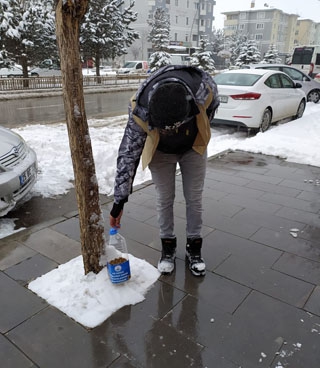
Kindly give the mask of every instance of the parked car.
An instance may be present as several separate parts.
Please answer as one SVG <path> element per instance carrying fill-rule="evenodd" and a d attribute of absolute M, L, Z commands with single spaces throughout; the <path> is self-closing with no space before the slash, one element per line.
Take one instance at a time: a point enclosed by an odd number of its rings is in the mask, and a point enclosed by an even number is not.
<path fill-rule="evenodd" d="M 118 69 L 118 74 L 132 74 L 143 73 L 147 73 L 149 68 L 147 61 L 127 61 L 123 66 L 123 67 Z"/>
<path fill-rule="evenodd" d="M 36 181 L 38 167 L 36 154 L 26 143 L 23 138 L 11 130 L 0 126 L 0 216 L 4 216 L 21 202 L 26 199 Z"/>
<path fill-rule="evenodd" d="M 12 65 L 12 66 L 4 68 L 0 68 L 0 77 L 5 77 L 9 78 L 14 77 L 23 77 L 23 74 L 22 67 L 18 65 Z"/>
<path fill-rule="evenodd" d="M 282 72 L 263 69 L 243 69 L 241 70 L 233 70 L 218 74 L 213 78 L 218 86 L 220 105 L 212 122 L 213 125 L 217 124 L 234 125 L 263 132 L 267 130 L 271 124 L 286 118 L 299 118 L 303 115 L 306 104 L 306 96 L 299 83 L 293 81 L 289 76 Z"/>
<path fill-rule="evenodd" d="M 116 76 L 117 73 L 113 70 L 111 66 L 101 66 L 99 72 L 100 70 L 100 76 Z M 85 76 L 96 76 L 96 68 L 94 67 L 92 68 L 82 68 L 82 74 Z"/>
<path fill-rule="evenodd" d="M 36 67 L 32 69 L 31 68 L 30 73 L 31 77 L 46 77 L 57 76 L 61 76 L 61 71 L 59 68 L 49 67 Z"/>
<path fill-rule="evenodd" d="M 189 65 L 190 61 L 190 55 L 186 54 L 170 54 L 170 58 L 171 64 L 176 65 Z"/>
<path fill-rule="evenodd" d="M 300 70 L 291 66 L 283 64 L 269 64 L 261 63 L 259 64 L 255 64 L 243 65 L 242 68 L 266 69 L 275 70 L 281 71 L 285 73 L 295 81 L 301 83 L 303 91 L 304 91 L 307 97 L 307 102 L 311 101 L 317 104 L 320 100 L 320 86 L 318 82 Z"/>

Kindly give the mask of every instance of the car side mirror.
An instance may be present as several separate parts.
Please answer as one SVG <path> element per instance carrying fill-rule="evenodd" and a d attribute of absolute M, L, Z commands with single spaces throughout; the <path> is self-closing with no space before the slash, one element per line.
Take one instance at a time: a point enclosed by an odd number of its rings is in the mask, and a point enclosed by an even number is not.
<path fill-rule="evenodd" d="M 295 84 L 295 88 L 302 88 L 302 87 L 301 83 L 297 82 Z"/>

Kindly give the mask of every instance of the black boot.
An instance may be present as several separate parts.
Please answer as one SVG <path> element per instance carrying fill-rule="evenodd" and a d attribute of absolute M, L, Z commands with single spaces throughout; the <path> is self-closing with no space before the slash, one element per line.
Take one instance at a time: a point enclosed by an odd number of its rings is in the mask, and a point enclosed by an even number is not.
<path fill-rule="evenodd" d="M 163 274 L 169 274 L 173 272 L 175 265 L 176 243 L 176 238 L 163 238 L 161 239 L 162 245 L 162 252 L 161 257 L 158 263 L 158 270 Z"/>
<path fill-rule="evenodd" d="M 189 268 L 193 275 L 198 276 L 204 276 L 206 271 L 205 268 L 205 263 L 202 257 L 201 256 L 202 238 L 187 238 L 186 253 L 186 259 L 189 264 Z"/>

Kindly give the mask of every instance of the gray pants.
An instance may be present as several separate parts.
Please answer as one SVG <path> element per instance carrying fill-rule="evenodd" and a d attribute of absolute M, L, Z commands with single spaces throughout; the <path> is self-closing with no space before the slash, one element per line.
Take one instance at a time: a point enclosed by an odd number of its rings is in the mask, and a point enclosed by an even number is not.
<path fill-rule="evenodd" d="M 175 196 L 175 184 L 177 164 L 178 162 L 181 170 L 184 197 L 186 202 L 186 236 L 190 238 L 201 237 L 202 221 L 202 195 L 206 170 L 207 154 L 201 155 L 192 150 L 190 150 L 183 154 L 166 154 L 157 150 L 149 166 L 152 175 L 152 179 L 155 184 L 158 216 L 158 221 L 160 229 L 160 238 L 171 238 L 175 237 L 174 228 L 174 217 L 173 208 Z"/>

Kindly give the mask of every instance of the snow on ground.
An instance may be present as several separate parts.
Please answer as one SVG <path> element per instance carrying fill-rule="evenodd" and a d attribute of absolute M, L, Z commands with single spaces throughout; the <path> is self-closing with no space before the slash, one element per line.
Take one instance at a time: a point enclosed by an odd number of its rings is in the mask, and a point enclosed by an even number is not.
<path fill-rule="evenodd" d="M 133 305 L 144 300 L 146 292 L 160 276 L 158 270 L 145 261 L 129 255 L 131 278 L 126 282 L 119 284 L 112 284 L 109 278 L 108 272 L 106 267 L 101 270 L 98 274 L 91 273 L 84 275 L 82 256 L 77 257 L 29 283 L 29 289 L 35 292 L 49 303 L 59 309 L 73 319 L 85 326 L 91 328 L 95 327 L 100 324 L 116 311 L 126 305 Z"/>
<path fill-rule="evenodd" d="M 250 137 L 244 132 L 239 132 L 226 128 L 218 128 L 212 129 L 212 138 L 209 144 L 208 151 L 209 157 L 228 149 L 238 149 L 252 152 L 278 156 L 294 162 L 319 166 L 320 160 L 320 110 L 320 104 L 308 103 L 304 116 L 300 119 L 292 121 L 273 127 L 266 132 Z M 48 124 L 46 125 L 30 125 L 16 130 L 37 152 L 40 172 L 37 182 L 33 190 L 33 194 L 48 197 L 66 193 L 72 187 L 73 174 L 66 124 Z M 89 125 L 95 163 L 100 192 L 104 194 L 112 194 L 116 165 L 117 152 L 126 123 L 127 115 L 98 120 L 93 118 L 88 121 Z M 135 184 L 139 184 L 151 178 L 149 170 L 142 171 L 140 166 L 135 179 Z"/>
<path fill-rule="evenodd" d="M 208 149 L 208 155 L 211 156 L 229 149 L 237 149 L 281 157 L 293 162 L 319 166 L 320 160 L 320 104 L 308 103 L 304 116 L 300 119 L 275 126 L 263 133 L 248 138 L 245 132 L 238 132 L 229 128 L 218 128 L 212 129 L 212 137 Z M 73 185 L 73 173 L 66 124 L 51 124 L 41 125 L 37 124 L 14 129 L 34 148 L 37 153 L 39 165 L 39 173 L 38 180 L 31 194 L 35 196 L 52 197 L 66 193 Z M 127 116 L 123 115 L 117 117 L 102 119 L 92 119 L 88 120 L 100 193 L 109 195 L 113 193 L 113 185 L 115 173 L 117 152 L 126 122 Z M 7 236 L 14 232 L 14 219 L 2 218 L 0 222 L 0 238 Z M 135 179 L 135 185 L 151 179 L 149 170 L 142 171 L 140 166 Z"/>
<path fill-rule="evenodd" d="M 85 276 L 81 256 L 74 259 L 31 282 L 29 288 L 72 318 L 87 327 L 94 327 L 100 324 L 114 312 L 125 305 L 138 303 L 144 299 L 144 295 L 159 276 L 159 272 L 151 265 L 130 255 L 131 279 L 123 285 L 114 285 L 110 282 L 106 268 L 97 275 L 90 273 Z M 255 136 L 247 137 L 246 133 L 224 128 L 212 129 L 212 138 L 208 148 L 209 157 L 229 149 L 238 149 L 252 152 L 278 156 L 297 163 L 319 166 L 320 160 L 320 104 L 308 103 L 304 116 L 300 119 L 276 126 L 264 133 L 260 133 Z M 38 156 L 40 173 L 32 195 L 41 195 L 45 197 L 53 197 L 67 192 L 72 186 L 73 174 L 67 133 L 65 123 L 50 125 L 30 125 L 16 130 L 35 150 Z M 89 120 L 90 131 L 98 181 L 101 193 L 112 194 L 117 152 L 126 122 L 126 116 L 98 120 L 94 119 Z M 6 236 L 13 232 L 14 220 L 10 223 L 6 218 L 0 220 L 0 237 Z M 151 178 L 149 170 L 143 172 L 139 167 L 134 184 L 139 184 Z"/>

